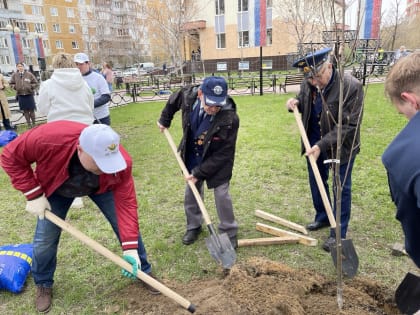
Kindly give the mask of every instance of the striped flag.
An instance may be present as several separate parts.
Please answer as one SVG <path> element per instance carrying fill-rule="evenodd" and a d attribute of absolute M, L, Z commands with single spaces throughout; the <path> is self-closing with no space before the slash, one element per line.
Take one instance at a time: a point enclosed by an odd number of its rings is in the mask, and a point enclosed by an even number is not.
<path fill-rule="evenodd" d="M 255 46 L 265 46 L 266 44 L 266 17 L 267 11 L 266 4 L 266 0 L 254 0 L 254 17 L 255 33 L 254 31 Z"/>

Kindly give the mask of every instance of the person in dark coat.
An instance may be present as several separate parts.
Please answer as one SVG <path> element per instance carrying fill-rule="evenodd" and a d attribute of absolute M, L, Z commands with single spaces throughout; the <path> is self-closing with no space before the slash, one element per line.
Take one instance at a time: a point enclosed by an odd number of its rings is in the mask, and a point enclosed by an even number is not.
<path fill-rule="evenodd" d="M 420 127 L 420 52 L 416 52 L 399 60 L 392 68 L 387 76 L 385 84 L 385 92 L 389 97 L 399 113 L 404 115 L 409 120 L 407 124 L 389 145 L 386 149 L 382 156 L 382 160 L 387 172 L 391 197 L 397 208 L 396 217 L 401 223 L 405 238 L 405 247 L 406 251 L 416 265 L 420 268 L 420 161 L 418 158 L 420 155 L 420 143 L 418 139 Z"/>
<path fill-rule="evenodd" d="M 304 79 L 300 87 L 300 91 L 296 98 L 292 98 L 287 101 L 286 106 L 289 111 L 293 111 L 296 105 L 302 116 L 302 120 L 311 146 L 310 150 L 306 152 L 306 156 L 312 155 L 315 159 L 329 199 L 329 188 L 328 183 L 329 171 L 331 167 L 335 176 L 335 163 L 340 163 L 340 181 L 342 189 L 341 200 L 341 238 L 346 238 L 351 211 L 351 201 L 352 171 L 356 155 L 360 152 L 360 127 L 362 119 L 364 95 L 362 84 L 353 76 L 346 74 L 342 77 L 329 60 L 330 48 L 325 48 L 318 51 L 313 52 L 295 62 L 293 66 L 299 68 L 304 74 Z M 306 226 L 311 231 L 329 226 L 329 220 L 308 158 L 307 163 L 311 193 L 314 207 L 316 211 L 315 220 Z M 342 126 L 342 134 L 341 143 L 337 144 L 340 92 L 340 83 L 343 83 Z M 330 229 L 330 234 L 322 246 L 325 251 L 329 252 L 335 243 L 336 234 L 334 229 Z M 337 157 L 337 148 L 340 144 L 341 152 L 340 157 Z M 336 208 L 336 196 L 334 192 L 334 217 Z M 334 182 L 333 192 L 337 191 Z M 305 153 L 304 147 L 301 152 Z"/>
<path fill-rule="evenodd" d="M 203 182 L 206 181 L 208 188 L 214 190 L 215 203 L 220 222 L 218 226 L 219 233 L 226 233 L 229 237 L 233 247 L 237 249 L 237 236 L 238 224 L 235 218 L 231 197 L 229 193 L 229 188 L 234 162 L 236 143 L 239 124 L 239 118 L 236 112 L 236 105 L 232 98 L 227 95 L 227 83 L 223 77 L 207 77 L 200 86 L 187 86 L 172 94 L 161 113 L 158 123 L 161 131 L 170 127 L 172 119 L 177 111 L 182 110 L 182 120 L 183 136 L 179 148 L 182 157 L 190 174 L 185 180 L 192 180 L 196 185 L 199 192 L 203 195 Z M 184 207 L 187 221 L 185 234 L 182 239 L 183 244 L 188 245 L 195 242 L 202 230 L 203 217 L 192 191 L 187 184 L 185 192 Z"/>
<path fill-rule="evenodd" d="M 24 114 L 25 119 L 29 128 L 35 127 L 35 111 L 36 107 L 34 95 L 38 86 L 38 82 L 35 76 L 30 72 L 25 70 L 23 63 L 16 64 L 17 70 L 11 77 L 9 84 L 16 92 L 16 96 L 18 100 L 20 110 L 22 110 Z"/>

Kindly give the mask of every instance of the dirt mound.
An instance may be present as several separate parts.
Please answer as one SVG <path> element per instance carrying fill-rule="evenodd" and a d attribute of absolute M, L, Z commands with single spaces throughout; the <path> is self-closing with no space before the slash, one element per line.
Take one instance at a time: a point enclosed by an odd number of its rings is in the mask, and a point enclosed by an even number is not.
<path fill-rule="evenodd" d="M 196 305 L 196 314 L 226 314 L 233 315 L 264 314 L 273 315 L 277 314 L 298 315 L 317 314 L 321 315 L 352 314 L 365 315 L 380 314 L 400 314 L 392 300 L 393 293 L 387 288 L 371 281 L 357 277 L 353 279 L 344 281 L 343 290 L 343 307 L 340 313 L 337 302 L 337 286 L 335 281 L 327 280 L 324 276 L 316 274 L 308 270 L 296 270 L 282 264 L 261 258 L 255 258 L 236 264 L 227 275 L 221 275 L 220 279 L 215 279 L 203 281 L 194 281 L 183 284 L 163 280 L 162 283 L 192 303 Z M 149 295 L 142 286 L 133 284 L 122 292 L 121 296 L 126 296 L 127 304 L 124 314 L 169 314 L 173 315 L 190 313 L 173 300 L 163 295 L 155 296 Z M 104 313 L 111 313 L 122 310 L 109 309 Z"/>

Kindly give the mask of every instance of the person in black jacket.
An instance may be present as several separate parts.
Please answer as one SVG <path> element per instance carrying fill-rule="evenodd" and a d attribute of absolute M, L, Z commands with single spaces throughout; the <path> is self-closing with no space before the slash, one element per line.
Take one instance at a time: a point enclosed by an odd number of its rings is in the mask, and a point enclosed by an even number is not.
<path fill-rule="evenodd" d="M 227 83 L 223 77 L 206 77 L 200 86 L 188 86 L 182 88 L 171 96 L 163 109 L 158 123 L 161 131 L 170 126 L 175 113 L 181 109 L 182 115 L 183 136 L 179 148 L 180 153 L 190 174 L 185 180 L 192 180 L 196 185 L 199 192 L 203 195 L 203 182 L 206 181 L 209 189 L 214 189 L 215 204 L 220 222 L 218 229 L 220 233 L 227 233 L 234 248 L 237 248 L 237 236 L 238 224 L 235 218 L 231 197 L 229 193 L 229 188 L 234 162 L 235 151 L 239 122 L 239 118 L 236 112 L 236 105 L 232 98 L 227 95 Z M 187 220 L 186 231 L 182 239 L 183 244 L 188 245 L 195 242 L 202 230 L 201 226 L 203 220 L 201 211 L 188 184 L 185 191 L 184 206 Z"/>
<path fill-rule="evenodd" d="M 360 151 L 360 127 L 362 120 L 364 96 L 362 84 L 349 74 L 340 75 L 328 58 L 332 48 L 325 48 L 309 54 L 295 62 L 293 66 L 299 68 L 303 73 L 305 78 L 300 86 L 300 90 L 296 98 L 290 98 L 286 104 L 287 110 L 292 111 L 296 105 L 302 116 L 302 120 L 311 146 L 310 150 L 306 152 L 306 156 L 312 155 L 316 161 L 324 186 L 329 198 L 328 178 L 330 167 L 335 178 L 335 162 L 340 164 L 339 173 L 342 191 L 341 198 L 341 238 L 346 238 L 351 211 L 351 204 L 352 170 L 356 156 Z M 314 221 L 307 225 L 308 230 L 313 231 L 329 226 L 329 220 L 312 169 L 308 160 L 307 164 L 309 176 L 309 180 L 313 203 L 316 213 Z M 340 84 L 343 84 L 343 91 L 341 143 L 337 143 L 340 94 Z M 336 233 L 334 229 L 330 229 L 330 234 L 322 246 L 328 253 L 335 244 Z M 336 208 L 336 184 L 333 180 L 334 202 L 334 217 Z M 340 156 L 337 157 L 337 146 L 341 146 Z M 302 154 L 306 151 L 302 148 Z"/>

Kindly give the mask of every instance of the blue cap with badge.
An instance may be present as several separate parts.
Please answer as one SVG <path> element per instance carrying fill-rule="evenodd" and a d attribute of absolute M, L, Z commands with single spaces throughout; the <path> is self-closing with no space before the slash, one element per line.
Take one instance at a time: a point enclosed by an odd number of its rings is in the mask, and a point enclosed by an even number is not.
<path fill-rule="evenodd" d="M 310 77 L 318 71 L 324 63 L 326 61 L 329 59 L 329 54 L 333 48 L 328 47 L 308 54 L 304 57 L 296 61 L 291 66 L 296 67 L 303 71 L 305 77 L 308 78 Z"/>
<path fill-rule="evenodd" d="M 222 106 L 226 105 L 227 93 L 227 84 L 226 80 L 222 77 L 211 76 L 204 79 L 201 85 L 201 90 L 204 96 L 205 104 L 208 106 Z"/>

